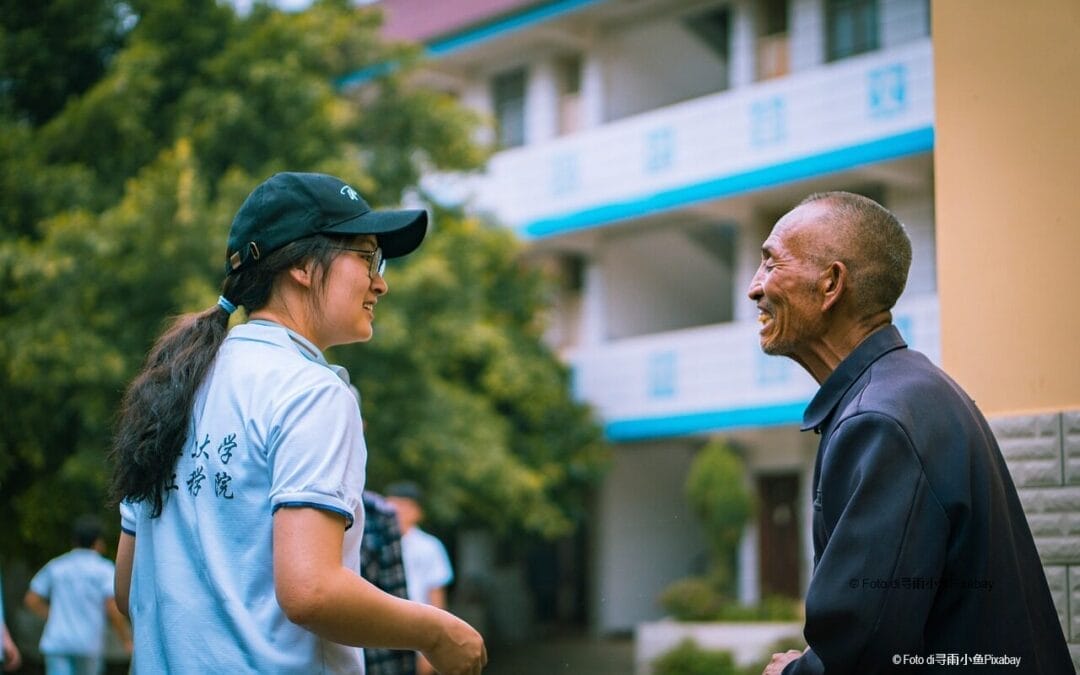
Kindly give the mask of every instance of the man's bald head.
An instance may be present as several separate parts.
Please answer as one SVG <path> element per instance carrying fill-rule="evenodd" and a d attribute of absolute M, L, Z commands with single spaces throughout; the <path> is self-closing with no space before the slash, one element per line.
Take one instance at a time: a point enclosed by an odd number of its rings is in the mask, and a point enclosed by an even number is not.
<path fill-rule="evenodd" d="M 828 235 L 818 237 L 814 253 L 817 262 L 823 267 L 834 261 L 843 262 L 848 269 L 851 300 L 858 316 L 866 317 L 892 308 L 904 289 L 912 259 L 911 242 L 902 225 L 892 213 L 873 200 L 857 194 L 838 191 L 811 194 L 798 205 L 814 204 L 825 207 L 823 225 Z"/>

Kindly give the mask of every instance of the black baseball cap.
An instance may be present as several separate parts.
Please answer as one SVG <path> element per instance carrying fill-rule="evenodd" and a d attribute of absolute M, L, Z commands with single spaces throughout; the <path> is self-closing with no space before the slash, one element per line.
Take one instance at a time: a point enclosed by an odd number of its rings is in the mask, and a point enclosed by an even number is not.
<path fill-rule="evenodd" d="M 384 493 L 385 497 L 392 497 L 410 499 L 418 503 L 423 502 L 423 489 L 415 482 L 407 480 L 403 480 L 394 482 L 386 486 Z"/>
<path fill-rule="evenodd" d="M 409 254 L 419 246 L 426 233 L 428 218 L 426 211 L 414 209 L 374 211 L 357 191 L 339 178 L 318 173 L 283 172 L 275 174 L 256 187 L 244 201 L 234 219 L 229 233 L 226 256 L 226 274 L 236 271 L 265 255 L 291 242 L 316 234 L 374 234 L 385 258 L 395 258 Z"/>

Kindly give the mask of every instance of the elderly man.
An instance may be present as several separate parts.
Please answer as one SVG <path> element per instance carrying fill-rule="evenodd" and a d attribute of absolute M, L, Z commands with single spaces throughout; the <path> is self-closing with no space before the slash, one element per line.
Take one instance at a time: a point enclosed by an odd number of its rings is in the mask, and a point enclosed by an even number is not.
<path fill-rule="evenodd" d="M 892 322 L 891 309 L 905 287 L 912 249 L 903 227 L 891 213 L 870 199 L 842 191 L 812 195 L 778 221 L 762 247 L 762 261 L 750 284 L 749 297 L 758 305 L 762 351 L 796 360 L 821 386 L 805 412 L 803 428 L 821 435 L 813 479 L 813 531 L 815 564 L 806 599 L 806 651 L 775 654 L 764 675 L 859 674 L 894 672 L 939 672 L 946 665 L 1007 665 L 1026 674 L 1057 675 L 1074 671 L 1035 545 L 1002 455 L 984 418 L 962 389 L 923 355 L 907 348 Z"/>

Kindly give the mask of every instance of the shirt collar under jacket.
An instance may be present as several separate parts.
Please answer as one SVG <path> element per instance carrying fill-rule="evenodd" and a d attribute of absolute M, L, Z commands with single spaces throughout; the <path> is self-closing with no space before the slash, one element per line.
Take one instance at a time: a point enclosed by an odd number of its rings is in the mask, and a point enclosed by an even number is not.
<path fill-rule="evenodd" d="M 281 324 L 272 321 L 261 319 L 253 319 L 242 325 L 264 327 L 283 330 L 298 352 L 307 359 L 328 368 L 333 372 L 347 385 L 351 384 L 350 374 L 343 366 L 329 363 L 321 351 L 310 341 L 295 331 Z M 245 339 L 258 339 L 256 336 L 244 335 Z M 269 342 L 279 343 L 278 339 L 265 339 Z"/>
<path fill-rule="evenodd" d="M 890 323 L 876 331 L 862 341 L 838 366 L 828 377 L 805 410 L 801 430 L 819 429 L 831 414 L 851 386 L 871 364 L 887 353 L 907 346 L 896 327 Z"/>

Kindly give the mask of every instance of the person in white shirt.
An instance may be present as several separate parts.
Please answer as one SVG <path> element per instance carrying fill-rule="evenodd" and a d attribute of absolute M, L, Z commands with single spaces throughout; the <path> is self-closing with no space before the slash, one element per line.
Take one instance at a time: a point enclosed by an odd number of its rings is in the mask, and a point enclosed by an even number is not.
<path fill-rule="evenodd" d="M 413 481 L 399 481 L 386 487 L 385 497 L 395 508 L 401 533 L 401 545 L 409 598 L 414 601 L 421 602 L 445 609 L 447 605 L 446 588 L 454 579 L 451 563 L 445 547 L 439 539 L 421 529 L 418 524 L 423 520 L 422 489 Z M 417 665 L 418 675 L 426 675 L 433 672 L 430 664 L 420 655 Z"/>
<path fill-rule="evenodd" d="M 83 515 L 75 520 L 72 530 L 72 550 L 48 562 L 32 579 L 23 602 L 31 612 L 46 621 L 39 646 L 44 658 L 46 675 L 98 675 L 103 671 L 106 634 L 106 618 L 110 622 L 122 645 L 130 654 L 131 638 L 127 622 L 117 609 L 113 589 L 114 563 L 103 556 L 105 546 L 100 519 L 91 515 Z"/>
<path fill-rule="evenodd" d="M 370 340 L 376 305 L 388 291 L 382 260 L 407 255 L 420 245 L 427 228 L 427 213 L 420 210 L 373 211 L 349 184 L 326 174 L 288 172 L 269 177 L 248 196 L 233 220 L 227 246 L 222 294 L 214 308 L 179 318 L 154 346 L 123 400 L 111 459 L 114 469 L 110 496 L 121 505 L 122 527 L 116 574 L 116 602 L 132 619 L 135 646 L 132 665 L 135 675 L 166 673 L 364 673 L 363 646 L 422 651 L 443 674 L 478 674 L 488 659 L 482 638 L 471 626 L 443 610 L 389 595 L 361 578 L 360 542 L 364 519 L 362 500 L 367 456 L 360 412 L 344 369 L 330 365 L 322 354 L 327 347 Z M 228 331 L 230 315 L 240 305 L 250 320 Z"/>
<path fill-rule="evenodd" d="M 21 665 L 21 654 L 7 627 L 4 615 L 3 601 L 0 601 L 0 668 L 5 672 L 16 671 Z M 0 591 L 2 591 L 2 581 L 0 581 Z M 0 592 L 0 599 L 2 599 L 2 592 Z"/>

